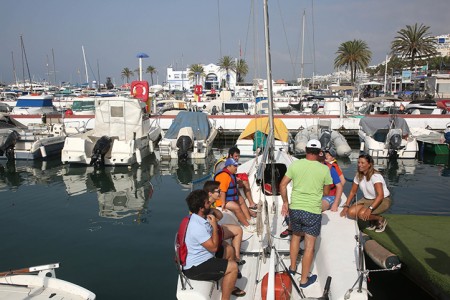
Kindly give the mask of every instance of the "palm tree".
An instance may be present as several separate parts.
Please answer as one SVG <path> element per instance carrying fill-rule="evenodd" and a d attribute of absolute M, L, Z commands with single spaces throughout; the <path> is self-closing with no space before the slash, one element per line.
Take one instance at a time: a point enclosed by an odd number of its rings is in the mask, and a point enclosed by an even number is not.
<path fill-rule="evenodd" d="M 230 88 L 230 84 L 229 82 L 230 76 L 229 72 L 231 71 L 236 72 L 236 64 L 233 58 L 229 56 L 224 56 L 219 60 L 218 65 L 220 69 L 220 70 L 224 70 L 226 73 L 226 82 L 228 90 Z"/>
<path fill-rule="evenodd" d="M 195 82 L 195 84 L 199 84 L 200 83 L 202 78 L 206 76 L 203 66 L 200 64 L 192 64 L 189 68 L 188 78 Z"/>
<path fill-rule="evenodd" d="M 369 48 L 365 41 L 354 39 L 356 40 L 344 42 L 340 45 L 336 54 L 338 55 L 335 59 L 334 66 L 337 70 L 340 67 L 350 68 L 351 74 L 351 83 L 354 84 L 356 80 L 356 72 L 359 70 L 365 70 L 369 63 L 371 59 L 372 53 Z"/>
<path fill-rule="evenodd" d="M 156 68 L 150 65 L 150 67 L 149 65 L 146 69 L 146 73 L 150 74 L 151 78 L 151 84 L 153 85 L 154 83 L 153 78 L 153 74 L 157 73 L 157 72 Z"/>
<path fill-rule="evenodd" d="M 128 68 L 127 67 L 122 70 L 121 75 L 122 78 L 126 78 L 127 81 L 125 82 L 129 83 L 129 78 L 133 76 L 134 75 L 133 71 L 132 71 Z"/>
<path fill-rule="evenodd" d="M 244 80 L 245 75 L 247 75 L 248 71 L 249 70 L 248 65 L 244 59 L 240 59 L 237 61 L 236 70 L 236 77 L 237 82 L 243 82 Z"/>
<path fill-rule="evenodd" d="M 430 34 L 428 31 L 430 27 L 422 24 L 419 26 L 416 22 L 413 26 L 409 25 L 402 29 L 397 32 L 397 35 L 391 45 L 392 54 L 396 55 L 397 53 L 403 57 L 411 59 L 410 64 L 410 69 L 413 70 L 415 63 L 415 58 L 422 58 L 431 56 L 436 54 L 436 42 L 434 38 L 430 36 Z"/>

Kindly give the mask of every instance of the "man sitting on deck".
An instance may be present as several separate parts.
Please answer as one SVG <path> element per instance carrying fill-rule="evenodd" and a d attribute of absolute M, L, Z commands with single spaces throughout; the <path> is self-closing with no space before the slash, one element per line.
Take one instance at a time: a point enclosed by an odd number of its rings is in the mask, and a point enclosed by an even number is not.
<path fill-rule="evenodd" d="M 208 193 L 202 190 L 195 190 L 189 194 L 186 199 L 189 209 L 192 213 L 186 233 L 185 241 L 188 252 L 186 260 L 186 264 L 183 268 L 184 274 L 190 279 L 203 281 L 218 280 L 222 278 L 222 299 L 230 299 L 231 294 L 238 297 L 246 295 L 246 293 L 235 286 L 238 275 L 238 265 L 235 260 L 234 250 L 231 246 L 225 247 L 223 253 L 216 252 L 219 248 L 219 241 L 217 220 L 214 215 L 210 214 L 210 203 L 208 197 Z"/>

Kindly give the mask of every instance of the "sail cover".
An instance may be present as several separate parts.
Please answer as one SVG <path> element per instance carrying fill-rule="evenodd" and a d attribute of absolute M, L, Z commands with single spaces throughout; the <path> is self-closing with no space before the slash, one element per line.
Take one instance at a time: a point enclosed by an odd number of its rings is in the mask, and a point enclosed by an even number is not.
<path fill-rule="evenodd" d="M 241 134 L 238 139 L 249 139 L 253 140 L 256 131 L 264 132 L 267 136 L 270 132 L 269 121 L 269 117 L 261 117 L 252 119 Z M 274 135 L 275 139 L 285 142 L 288 142 L 289 132 L 286 126 L 282 120 L 278 118 L 274 118 Z"/>
<path fill-rule="evenodd" d="M 360 127 L 367 135 L 372 136 L 376 133 L 377 130 L 384 129 L 397 128 L 401 129 L 403 134 L 410 134 L 409 126 L 403 118 L 397 117 L 365 117 L 360 120 Z M 391 122 L 393 122 L 393 126 L 391 126 Z"/>
<path fill-rule="evenodd" d="M 205 140 L 208 138 L 210 131 L 210 124 L 208 118 L 206 114 L 202 112 L 198 112 L 180 111 L 169 128 L 166 133 L 164 137 L 168 139 L 176 139 L 181 128 L 188 127 L 192 127 L 194 134 L 194 140 Z"/>

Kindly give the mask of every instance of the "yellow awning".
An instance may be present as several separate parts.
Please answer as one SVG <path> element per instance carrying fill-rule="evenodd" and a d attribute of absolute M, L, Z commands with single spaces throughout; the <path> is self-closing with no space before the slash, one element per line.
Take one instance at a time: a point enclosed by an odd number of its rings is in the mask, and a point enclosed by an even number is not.
<path fill-rule="evenodd" d="M 238 139 L 249 139 L 253 140 L 256 131 L 262 132 L 268 135 L 270 130 L 269 125 L 269 117 L 261 117 L 252 119 L 241 134 Z M 275 139 L 285 142 L 288 142 L 289 134 L 288 130 L 286 126 L 282 120 L 274 117 L 274 135 Z"/>

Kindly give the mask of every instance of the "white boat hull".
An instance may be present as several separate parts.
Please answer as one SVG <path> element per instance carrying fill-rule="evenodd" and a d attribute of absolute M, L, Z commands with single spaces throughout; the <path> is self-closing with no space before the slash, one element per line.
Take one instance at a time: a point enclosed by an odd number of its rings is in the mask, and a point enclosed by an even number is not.
<path fill-rule="evenodd" d="M 370 155 L 375 158 L 387 158 L 391 157 L 391 152 L 389 148 L 386 144 L 386 142 L 380 142 L 369 136 L 360 130 L 358 134 L 361 142 L 360 150 Z M 415 137 L 410 136 L 405 139 L 402 139 L 400 149 L 395 151 L 396 153 L 396 157 L 402 159 L 413 159 L 416 157 L 418 150 L 418 144 Z"/>

